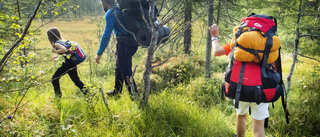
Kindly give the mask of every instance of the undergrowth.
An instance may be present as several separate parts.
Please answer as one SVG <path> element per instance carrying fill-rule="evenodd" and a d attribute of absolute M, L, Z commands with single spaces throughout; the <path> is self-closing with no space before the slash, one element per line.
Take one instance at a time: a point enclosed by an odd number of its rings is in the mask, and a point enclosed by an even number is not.
<path fill-rule="evenodd" d="M 235 130 L 235 113 L 233 100 L 221 97 L 221 84 L 224 79 L 224 72 L 228 62 L 227 58 L 218 58 L 214 57 L 211 64 L 212 74 L 210 78 L 204 78 L 204 70 L 205 66 L 204 55 L 198 54 L 188 56 L 180 55 L 170 58 L 168 62 L 154 69 L 151 76 L 151 95 L 146 109 L 139 109 L 139 101 L 131 101 L 126 88 L 118 97 L 107 97 L 109 110 L 107 109 L 102 99 L 100 88 L 105 92 L 113 88 L 115 58 L 113 51 L 104 56 L 99 66 L 93 60 L 97 48 L 89 44 L 98 45 L 96 40 L 91 43 L 85 43 L 78 41 L 87 52 L 88 60 L 79 66 L 79 76 L 90 90 L 90 94 L 85 96 L 71 82 L 69 77 L 65 76 L 60 79 L 63 96 L 60 100 L 54 98 L 53 88 L 50 82 L 44 83 L 51 78 L 53 71 L 45 71 L 45 75 L 35 81 L 43 83 L 24 91 L 4 93 L 0 91 L 0 136 L 205 136 L 223 137 L 228 136 L 234 136 Z M 319 136 L 320 127 L 319 112 L 320 71 L 318 65 L 312 61 L 304 59 L 300 59 L 296 66 L 292 81 L 292 86 L 288 96 L 288 107 L 290 114 L 290 124 L 286 124 L 284 113 L 281 104 L 281 99 L 274 103 L 275 108 L 270 107 L 270 113 L 269 126 L 266 130 L 266 135 L 279 137 L 290 136 Z M 134 78 L 138 86 L 138 91 L 142 91 L 144 61 L 146 49 L 139 49 L 135 56 L 133 63 L 139 65 Z M 25 86 L 18 82 L 11 82 L 6 79 L 0 83 L 1 89 L 14 89 Z M 284 81 L 289 70 L 292 56 L 284 55 L 283 62 Z M 55 62 L 40 62 L 34 65 L 34 72 L 43 71 Z M 251 117 L 248 116 L 246 136 L 253 136 L 251 129 Z M 47 56 L 51 55 L 49 50 L 39 51 L 39 55 Z M 95 25 L 85 24 L 90 30 L 94 30 Z M 68 34 L 63 34 L 73 40 L 76 35 Z M 21 99 L 21 103 L 17 111 L 13 113 Z M 52 26 L 62 27 L 57 22 Z M 48 41 L 40 43 L 45 47 Z M 38 61 L 43 57 L 37 56 Z"/>

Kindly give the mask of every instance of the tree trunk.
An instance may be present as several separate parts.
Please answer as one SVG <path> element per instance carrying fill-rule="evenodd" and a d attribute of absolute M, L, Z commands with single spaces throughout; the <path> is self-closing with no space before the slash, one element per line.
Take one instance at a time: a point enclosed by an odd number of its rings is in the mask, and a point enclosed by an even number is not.
<path fill-rule="evenodd" d="M 92 20 L 92 15 L 93 17 L 92 12 L 92 4 L 93 3 L 89 2 L 90 6 L 89 5 L 90 17 L 91 22 Z"/>
<path fill-rule="evenodd" d="M 205 66 L 205 76 L 206 78 L 210 78 L 211 68 L 211 56 L 212 46 L 211 35 L 209 30 L 207 30 L 207 37 L 206 48 L 205 63 L 206 61 Z M 213 23 L 213 10 L 214 10 L 213 6 L 214 0 L 208 0 L 208 27 L 210 27 Z"/>
<path fill-rule="evenodd" d="M 27 30 L 28 32 L 30 26 L 38 11 L 42 2 L 43 1 L 39 1 L 39 2 L 35 10 L 34 11 L 33 15 L 31 16 L 25 26 L 24 31 L 21 36 L 13 45 L 1 60 L 0 63 L 0 72 L 2 72 L 5 65 L 7 61 L 7 60 L 11 55 L 13 51 L 24 38 L 27 33 Z"/>
<path fill-rule="evenodd" d="M 81 10 L 78 10 L 79 15 L 78 13 L 79 20 L 81 17 L 82 19 L 81 14 Z"/>
<path fill-rule="evenodd" d="M 67 21 L 69 21 L 69 9 L 67 9 Z"/>
<path fill-rule="evenodd" d="M 191 50 L 191 28 L 192 12 L 192 7 L 191 2 L 187 1 L 186 3 L 185 16 L 185 24 L 191 23 L 188 25 L 187 26 L 184 32 L 184 49 L 186 54 L 190 54 Z"/>
<path fill-rule="evenodd" d="M 300 4 L 298 13 L 297 24 L 296 31 L 295 46 L 293 60 L 290 70 L 290 71 L 287 78 L 287 93 L 289 93 L 291 84 L 291 80 L 295 66 L 295 64 L 297 60 L 298 53 L 299 39 L 300 37 L 299 26 L 301 15 L 301 10 L 302 0 L 300 0 Z"/>
<path fill-rule="evenodd" d="M 219 25 L 219 21 L 221 8 L 220 9 L 221 5 L 221 0 L 219 0 L 218 3 L 218 10 L 217 17 L 216 24 Z"/>
<path fill-rule="evenodd" d="M 150 16 L 151 26 L 152 37 L 150 45 L 148 49 L 148 54 L 143 75 L 144 84 L 143 93 L 143 97 L 140 103 L 140 107 L 143 108 L 147 107 L 148 103 L 148 98 L 150 94 L 150 76 L 153 68 L 152 65 L 154 54 L 154 53 L 156 50 L 156 49 L 158 37 L 157 27 L 156 29 L 153 23 L 155 19 L 154 13 L 155 11 L 155 0 L 149 0 L 150 5 L 149 18 Z"/>
<path fill-rule="evenodd" d="M 21 19 L 21 15 L 20 11 L 19 0 L 16 0 L 17 4 L 17 7 L 19 19 Z"/>

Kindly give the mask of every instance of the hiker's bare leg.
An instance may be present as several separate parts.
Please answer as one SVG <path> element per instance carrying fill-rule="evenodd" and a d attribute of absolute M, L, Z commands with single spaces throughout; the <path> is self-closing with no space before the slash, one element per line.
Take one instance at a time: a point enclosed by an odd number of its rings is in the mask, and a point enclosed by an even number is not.
<path fill-rule="evenodd" d="M 246 114 L 242 115 L 237 114 L 236 118 L 236 122 L 237 136 L 240 137 L 244 137 L 246 129 Z"/>
<path fill-rule="evenodd" d="M 254 134 L 254 137 L 265 137 L 264 122 L 265 122 L 264 118 L 263 120 L 257 120 L 253 118 L 252 119 L 252 130 Z"/>

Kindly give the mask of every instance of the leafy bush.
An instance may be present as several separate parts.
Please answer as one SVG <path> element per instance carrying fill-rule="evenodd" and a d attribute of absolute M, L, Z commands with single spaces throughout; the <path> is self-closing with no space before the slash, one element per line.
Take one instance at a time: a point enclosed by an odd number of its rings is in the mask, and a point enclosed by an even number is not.
<path fill-rule="evenodd" d="M 157 75 L 152 77 L 156 78 L 157 79 L 152 79 L 152 90 L 156 91 L 160 91 L 165 89 L 166 87 L 170 87 L 178 85 L 178 84 L 189 83 L 191 79 L 200 76 L 202 76 L 204 72 L 203 67 L 204 69 L 204 60 L 197 56 L 185 57 L 187 56 L 180 56 L 175 58 L 171 58 L 167 63 L 153 70 L 153 75 Z"/>

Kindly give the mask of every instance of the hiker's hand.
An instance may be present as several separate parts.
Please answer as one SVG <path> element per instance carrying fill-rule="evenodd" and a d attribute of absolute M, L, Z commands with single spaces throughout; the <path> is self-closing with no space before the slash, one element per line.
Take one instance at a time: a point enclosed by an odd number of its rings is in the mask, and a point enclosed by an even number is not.
<path fill-rule="evenodd" d="M 212 26 L 208 28 L 213 38 L 215 35 L 215 37 L 219 37 L 219 27 L 215 24 L 213 25 Z"/>
<path fill-rule="evenodd" d="M 97 55 L 95 58 L 96 59 L 96 63 L 100 64 L 101 55 Z"/>

